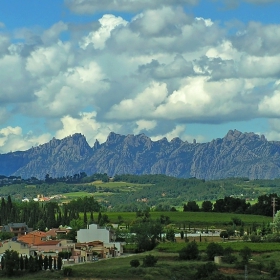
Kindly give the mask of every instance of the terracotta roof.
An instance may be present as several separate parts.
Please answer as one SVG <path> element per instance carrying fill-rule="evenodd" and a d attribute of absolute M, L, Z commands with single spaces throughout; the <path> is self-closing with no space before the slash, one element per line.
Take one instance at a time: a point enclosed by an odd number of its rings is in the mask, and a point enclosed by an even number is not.
<path fill-rule="evenodd" d="M 43 241 L 40 243 L 36 243 L 36 246 L 51 246 L 56 245 L 62 241 L 56 240 L 46 240 L 48 241 Z"/>
<path fill-rule="evenodd" d="M 36 231 L 29 232 L 27 235 L 31 234 L 37 236 L 46 237 L 47 236 L 46 232 L 36 230 Z"/>
<path fill-rule="evenodd" d="M 16 240 L 29 244 L 35 244 L 42 241 L 43 240 L 41 239 L 46 237 L 46 233 L 41 231 L 34 231 L 27 234 L 21 236 Z"/>
<path fill-rule="evenodd" d="M 46 235 L 49 236 L 56 237 L 57 233 L 59 234 L 60 233 L 68 233 L 69 231 L 69 229 L 63 228 L 53 228 L 46 232 Z"/>

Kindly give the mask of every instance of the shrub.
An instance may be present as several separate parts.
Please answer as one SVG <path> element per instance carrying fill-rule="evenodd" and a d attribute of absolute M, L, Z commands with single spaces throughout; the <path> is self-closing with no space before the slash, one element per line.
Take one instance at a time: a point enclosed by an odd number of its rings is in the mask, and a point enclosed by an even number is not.
<path fill-rule="evenodd" d="M 249 236 L 248 235 L 244 235 L 243 237 L 243 241 L 248 241 L 249 240 Z"/>
<path fill-rule="evenodd" d="M 143 260 L 143 266 L 146 267 L 151 267 L 155 266 L 156 262 L 157 264 L 158 259 L 154 256 L 150 254 L 146 256 L 145 256 Z"/>
<path fill-rule="evenodd" d="M 142 267 L 138 267 L 136 268 L 130 268 L 129 272 L 132 274 L 137 275 L 143 275 L 144 273 L 144 269 Z"/>
<path fill-rule="evenodd" d="M 138 259 L 134 259 L 130 261 L 131 268 L 132 267 L 138 267 L 140 265 L 140 261 Z"/>
<path fill-rule="evenodd" d="M 205 264 L 204 264 L 199 267 L 198 268 L 195 277 L 195 279 L 208 278 L 214 272 L 218 270 L 217 266 L 213 262 L 209 262 Z"/>
<path fill-rule="evenodd" d="M 250 257 L 251 259 L 252 253 L 252 252 L 250 248 L 246 246 L 244 248 L 240 250 L 239 255 L 241 256 L 242 260 L 242 261 L 244 264 L 248 264 Z"/>
<path fill-rule="evenodd" d="M 206 251 L 206 253 L 208 257 L 208 260 L 212 260 L 213 261 L 215 256 L 220 256 L 224 254 L 224 250 L 222 246 L 219 244 L 212 242 L 207 246 Z"/>
<path fill-rule="evenodd" d="M 251 243 L 252 242 L 257 243 L 261 242 L 261 236 L 253 234 L 250 236 Z"/>
<path fill-rule="evenodd" d="M 237 260 L 236 256 L 232 255 L 233 251 L 233 249 L 229 246 L 224 249 L 224 254 L 223 261 L 226 263 L 233 264 Z"/>
<path fill-rule="evenodd" d="M 185 260 L 193 260 L 198 258 L 199 256 L 199 252 L 198 247 L 195 241 L 191 241 L 193 242 L 188 243 L 188 245 L 182 249 L 181 250 L 179 253 L 179 258 Z"/>
<path fill-rule="evenodd" d="M 69 277 L 67 276 L 72 276 L 73 272 L 72 268 L 70 267 L 65 267 L 63 270 L 64 277 L 65 276 Z"/>
<path fill-rule="evenodd" d="M 154 277 L 152 275 L 148 274 L 147 273 L 144 277 L 144 280 L 154 280 Z"/>
<path fill-rule="evenodd" d="M 222 238 L 228 238 L 229 236 L 227 231 L 221 231 L 220 236 Z"/>

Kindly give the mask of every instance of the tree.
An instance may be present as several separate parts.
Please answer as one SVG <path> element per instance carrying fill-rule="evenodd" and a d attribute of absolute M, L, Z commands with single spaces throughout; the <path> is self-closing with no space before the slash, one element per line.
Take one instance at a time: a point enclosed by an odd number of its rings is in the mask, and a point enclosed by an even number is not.
<path fill-rule="evenodd" d="M 12 238 L 14 235 L 12 233 L 8 232 L 0 232 L 0 240 L 2 241 Z"/>
<path fill-rule="evenodd" d="M 196 274 L 195 275 L 195 279 L 209 279 L 209 277 L 214 273 L 212 272 L 216 272 L 218 269 L 215 263 L 211 262 L 208 262 L 208 263 L 201 265 L 198 269 Z M 221 279 L 225 279 L 223 278 L 218 278 Z M 217 279 L 216 277 L 213 279 Z"/>
<path fill-rule="evenodd" d="M 197 203 L 194 201 L 188 201 L 187 204 L 184 204 L 183 211 L 197 212 L 199 211 L 199 207 Z"/>
<path fill-rule="evenodd" d="M 166 234 L 166 239 L 173 242 L 175 241 L 175 232 L 173 228 L 169 228 L 171 229 L 167 229 Z"/>
<path fill-rule="evenodd" d="M 181 231 L 180 233 L 181 239 L 184 239 L 184 231 Z"/>
<path fill-rule="evenodd" d="M 58 257 L 57 262 L 57 269 L 60 270 L 61 270 L 62 266 L 62 259 L 59 255 Z"/>
<path fill-rule="evenodd" d="M 45 255 L 43 262 L 44 268 L 44 270 L 47 270 L 48 268 L 48 257 Z"/>
<path fill-rule="evenodd" d="M 52 270 L 52 264 L 53 260 L 51 256 L 49 256 L 48 261 L 48 265 L 50 270 Z"/>
<path fill-rule="evenodd" d="M 137 250 L 140 251 L 145 251 L 152 250 L 156 245 L 156 241 L 159 239 L 162 232 L 162 226 L 159 222 L 151 220 L 144 222 L 140 220 L 139 220 L 135 222 L 135 224 L 130 228 L 130 232 L 135 233 L 135 242 L 137 246 Z"/>
<path fill-rule="evenodd" d="M 229 246 L 225 248 L 224 251 L 224 255 L 223 260 L 226 264 L 227 263 L 231 264 L 235 262 L 237 258 L 233 255 L 232 256 L 233 252 L 233 249 Z"/>
<path fill-rule="evenodd" d="M 220 237 L 224 239 L 229 237 L 229 235 L 227 231 L 221 231 L 220 233 Z"/>
<path fill-rule="evenodd" d="M 54 261 L 53 269 L 56 270 L 57 266 L 57 260 L 55 256 Z"/>
<path fill-rule="evenodd" d="M 109 221 L 110 223 L 109 218 L 107 214 L 103 214 L 103 215 L 100 216 L 102 217 L 98 216 L 99 222 L 98 222 L 100 226 L 103 226 L 109 223 Z"/>
<path fill-rule="evenodd" d="M 7 275 L 7 276 L 11 276 L 14 274 L 14 270 L 18 270 L 19 266 L 19 257 L 18 252 L 17 252 L 13 250 L 6 250 L 4 254 L 4 269 Z"/>
<path fill-rule="evenodd" d="M 36 230 L 37 229 L 40 231 L 45 231 L 46 227 L 46 224 L 43 219 L 40 219 L 37 224 L 36 226 Z"/>
<path fill-rule="evenodd" d="M 130 261 L 130 263 L 131 267 L 137 267 L 141 264 L 140 263 L 138 259 L 134 259 Z"/>
<path fill-rule="evenodd" d="M 20 270 L 22 271 L 24 268 L 24 260 L 22 254 L 20 257 Z"/>
<path fill-rule="evenodd" d="M 24 264 L 25 270 L 28 270 L 29 268 L 29 261 L 27 256 L 25 256 L 24 259 Z"/>
<path fill-rule="evenodd" d="M 156 262 L 157 264 L 158 259 L 154 256 L 150 254 L 146 256 L 143 259 L 143 266 L 146 267 L 151 267 L 155 266 Z"/>
<path fill-rule="evenodd" d="M 199 252 L 197 244 L 195 241 L 193 241 L 189 243 L 188 244 L 186 247 L 182 248 L 180 252 L 179 253 L 179 258 L 183 260 L 193 260 L 198 258 L 199 254 Z"/>
<path fill-rule="evenodd" d="M 239 255 L 241 256 L 243 264 L 248 264 L 250 257 L 251 259 L 252 253 L 252 252 L 250 248 L 246 246 L 244 248 L 240 250 Z"/>
<path fill-rule="evenodd" d="M 210 201 L 203 201 L 201 210 L 204 212 L 211 212 L 213 208 L 213 203 Z"/>
<path fill-rule="evenodd" d="M 39 255 L 38 260 L 38 266 L 39 270 L 42 270 L 43 264 L 43 260 L 42 255 Z"/>
<path fill-rule="evenodd" d="M 220 256 L 224 254 L 224 250 L 222 246 L 221 245 L 217 243 L 212 242 L 207 246 L 206 251 L 206 252 L 208 259 L 209 260 L 213 261 L 215 256 Z"/>

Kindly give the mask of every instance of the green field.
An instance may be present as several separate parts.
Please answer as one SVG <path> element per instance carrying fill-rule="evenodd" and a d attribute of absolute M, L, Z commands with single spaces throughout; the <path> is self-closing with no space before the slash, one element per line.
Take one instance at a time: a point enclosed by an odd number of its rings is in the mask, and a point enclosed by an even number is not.
<path fill-rule="evenodd" d="M 252 252 L 259 253 L 270 252 L 279 251 L 280 253 L 280 243 L 256 243 L 240 241 L 237 240 L 229 241 L 222 242 L 221 238 L 219 244 L 223 246 L 225 248 L 230 246 L 235 252 L 237 252 L 244 248 L 245 246 L 249 247 L 252 251 Z M 177 253 L 188 244 L 183 242 L 179 243 L 171 243 L 165 242 L 167 243 L 160 243 L 156 248 L 159 252 L 176 253 Z M 209 242 L 197 242 L 198 247 L 200 251 L 205 251 L 207 247 L 211 241 L 211 238 L 207 238 Z"/>
<path fill-rule="evenodd" d="M 192 227 L 195 226 L 209 227 L 213 225 L 217 228 L 218 226 L 223 227 L 227 225 L 232 221 L 232 218 L 238 218 L 242 220 L 246 226 L 251 225 L 254 223 L 259 224 L 272 222 L 272 218 L 264 216 L 227 213 L 217 213 L 213 212 L 209 213 L 201 212 L 150 212 L 152 219 L 159 219 L 161 215 L 170 217 L 171 222 L 181 226 L 188 227 L 190 223 Z M 105 212 L 108 216 L 111 223 L 118 223 L 118 217 L 121 216 L 125 223 L 130 223 L 137 218 L 135 212 Z"/>
<path fill-rule="evenodd" d="M 109 182 L 95 181 L 87 184 L 98 186 L 96 187 L 110 187 L 108 188 L 114 187 L 137 187 L 142 188 L 146 186 L 152 186 L 152 184 L 139 184 L 135 183 L 121 182 Z"/>

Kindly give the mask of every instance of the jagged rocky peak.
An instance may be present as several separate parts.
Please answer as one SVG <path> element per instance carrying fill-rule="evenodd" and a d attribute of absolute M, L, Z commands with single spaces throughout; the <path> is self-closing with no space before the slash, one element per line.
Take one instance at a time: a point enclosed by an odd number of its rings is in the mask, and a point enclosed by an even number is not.
<path fill-rule="evenodd" d="M 226 140 L 231 141 L 235 140 L 241 136 L 242 134 L 243 133 L 239 131 L 235 129 L 236 130 L 229 130 L 225 137 L 223 138 Z"/>
<path fill-rule="evenodd" d="M 268 140 L 266 138 L 262 133 L 261 137 L 261 141 L 265 142 L 266 141 Z"/>
<path fill-rule="evenodd" d="M 123 139 L 125 136 L 119 134 L 113 133 L 115 132 L 110 132 L 107 138 L 106 143 L 108 144 L 116 142 Z"/>
<path fill-rule="evenodd" d="M 88 149 L 90 149 L 90 147 L 87 141 L 85 136 L 83 134 L 79 133 L 75 133 L 75 134 L 69 136 L 61 140 L 61 144 L 66 145 L 73 145 L 81 147 Z"/>
<path fill-rule="evenodd" d="M 95 150 L 99 149 L 101 145 L 99 141 L 96 139 L 95 144 L 94 142 L 93 150 Z"/>
<path fill-rule="evenodd" d="M 172 144 L 180 145 L 184 143 L 179 137 L 177 137 L 173 138 L 170 142 Z"/>
<path fill-rule="evenodd" d="M 162 138 L 155 142 L 162 144 L 166 144 L 169 143 L 167 138 L 165 137 Z"/>
<path fill-rule="evenodd" d="M 125 137 L 124 142 L 125 144 L 137 147 L 138 146 L 144 145 L 151 142 L 151 139 L 144 134 L 143 133 L 141 134 L 136 135 L 132 134 L 129 134 Z"/>

